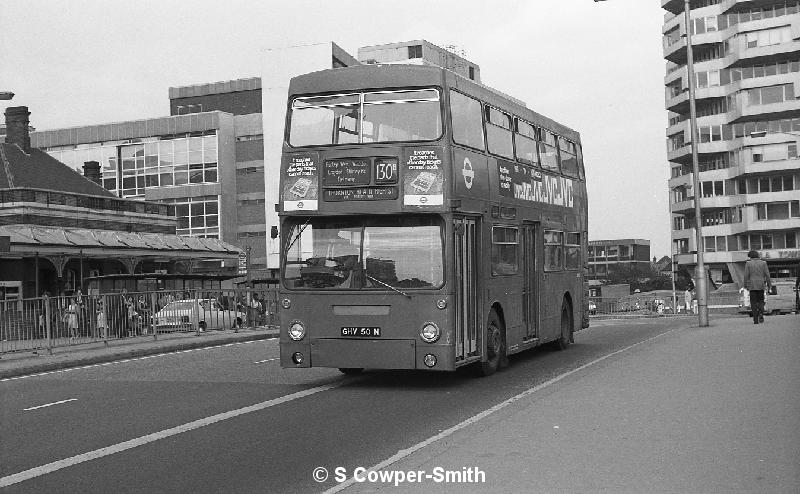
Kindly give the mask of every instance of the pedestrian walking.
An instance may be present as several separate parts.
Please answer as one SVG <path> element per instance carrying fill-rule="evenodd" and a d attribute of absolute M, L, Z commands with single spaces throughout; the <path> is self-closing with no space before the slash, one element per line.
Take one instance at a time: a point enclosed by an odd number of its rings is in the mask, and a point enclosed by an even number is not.
<path fill-rule="evenodd" d="M 749 258 L 745 264 L 744 283 L 744 287 L 749 290 L 751 308 L 754 324 L 764 323 L 765 288 L 770 291 L 772 283 L 766 261 L 759 258 L 759 252 L 752 250 L 747 253 Z"/>

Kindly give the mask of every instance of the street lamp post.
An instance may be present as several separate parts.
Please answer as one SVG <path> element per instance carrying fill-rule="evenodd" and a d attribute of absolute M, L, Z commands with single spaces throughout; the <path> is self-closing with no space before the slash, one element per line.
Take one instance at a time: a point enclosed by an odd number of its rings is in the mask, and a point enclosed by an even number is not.
<path fill-rule="evenodd" d="M 695 86 L 695 77 L 693 65 L 693 57 L 691 35 L 690 0 L 684 0 L 685 25 L 687 44 L 687 69 L 689 92 L 690 120 L 691 144 L 695 218 L 696 250 L 697 261 L 696 278 L 696 290 L 698 305 L 698 317 L 699 327 L 708 326 L 708 286 L 703 254 L 704 248 L 702 232 L 702 214 L 700 202 L 700 188 L 698 154 L 697 148 L 698 138 L 696 115 Z"/>

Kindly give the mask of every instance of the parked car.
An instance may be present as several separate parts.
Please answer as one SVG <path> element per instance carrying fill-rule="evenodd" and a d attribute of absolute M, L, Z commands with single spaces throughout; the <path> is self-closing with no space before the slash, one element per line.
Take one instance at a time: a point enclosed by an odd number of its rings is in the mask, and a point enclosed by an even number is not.
<path fill-rule="evenodd" d="M 246 321 L 246 314 L 238 310 L 224 309 L 216 299 L 188 299 L 175 301 L 168 304 L 156 313 L 154 322 L 156 331 L 160 332 L 175 331 L 199 331 L 235 328 L 241 327 Z"/>
<path fill-rule="evenodd" d="M 772 281 L 773 288 L 771 292 L 765 295 L 765 301 L 764 314 L 789 314 L 798 311 L 796 299 L 795 284 L 795 280 L 788 280 L 782 279 Z M 740 293 L 739 308 L 739 313 L 747 313 L 752 315 L 749 297 L 749 293 L 745 290 Z"/>

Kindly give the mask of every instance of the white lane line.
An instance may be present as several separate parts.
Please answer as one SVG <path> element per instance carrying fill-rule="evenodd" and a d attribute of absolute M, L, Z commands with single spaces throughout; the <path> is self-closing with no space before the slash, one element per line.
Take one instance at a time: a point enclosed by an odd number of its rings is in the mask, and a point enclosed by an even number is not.
<path fill-rule="evenodd" d="M 253 362 L 253 364 L 259 364 L 268 362 L 278 360 L 281 358 L 279 357 L 275 357 L 277 358 L 272 358 Z"/>
<path fill-rule="evenodd" d="M 273 337 L 262 340 L 252 340 L 248 341 L 231 343 L 220 345 L 168 352 L 108 362 L 88 365 L 57 370 L 0 379 L 0 382 L 18 380 L 49 375 L 54 374 L 63 373 L 92 368 L 119 364 L 173 355 L 198 351 L 215 349 L 229 346 L 250 344 L 260 342 L 274 340 L 278 338 Z"/>
<path fill-rule="evenodd" d="M 0 478 L 0 488 L 5 487 L 85 462 L 128 450 L 153 442 L 236 417 L 261 410 L 341 386 L 345 382 L 341 382 L 312 388 L 242 408 L 214 415 L 171 428 L 136 438 L 106 447 L 39 466 L 14 474 Z"/>
<path fill-rule="evenodd" d="M 22 410 L 25 411 L 29 411 L 48 407 L 65 403 L 73 401 L 77 401 L 76 397 L 71 399 L 68 399 L 55 402 L 41 405 L 27 408 Z"/>
<path fill-rule="evenodd" d="M 400 451 L 391 457 L 369 468 L 368 471 L 379 471 L 403 459 L 433 443 L 449 436 L 460 430 L 465 428 L 516 402 L 530 395 L 600 362 L 640 345 L 661 337 L 680 328 L 675 328 L 608 354 L 538 385 L 528 389 L 492 407 L 481 412 L 442 432 L 406 449 Z M 356 482 L 354 476 L 349 479 L 327 490 L 322 494 L 331 494 L 339 492 Z"/>

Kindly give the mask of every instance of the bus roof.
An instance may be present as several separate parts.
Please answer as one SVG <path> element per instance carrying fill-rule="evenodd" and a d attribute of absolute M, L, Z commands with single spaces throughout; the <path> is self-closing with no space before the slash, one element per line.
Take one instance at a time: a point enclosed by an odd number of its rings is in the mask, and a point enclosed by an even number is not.
<path fill-rule="evenodd" d="M 478 98 L 491 105 L 558 134 L 574 142 L 580 143 L 580 136 L 578 132 L 530 109 L 523 102 L 492 88 L 475 82 L 453 72 L 437 66 L 408 64 L 369 64 L 363 65 L 321 70 L 291 78 L 289 89 L 289 97 L 322 93 L 335 93 L 341 91 L 356 91 L 379 90 L 392 87 L 415 87 L 436 86 L 453 88 Z"/>

